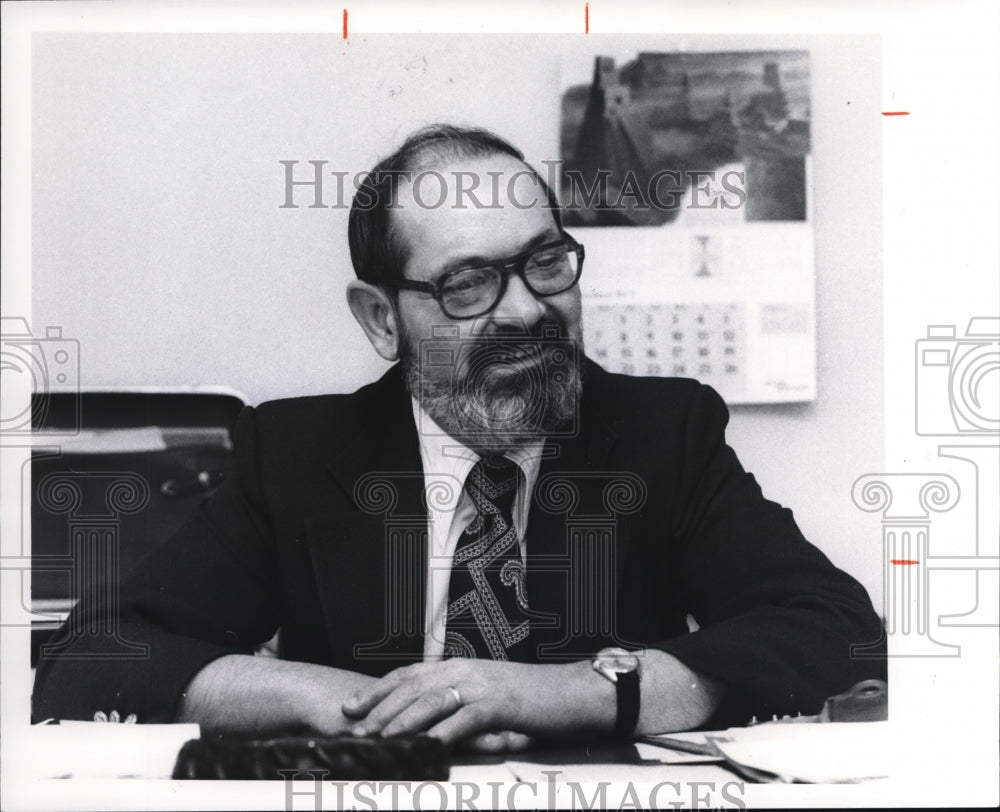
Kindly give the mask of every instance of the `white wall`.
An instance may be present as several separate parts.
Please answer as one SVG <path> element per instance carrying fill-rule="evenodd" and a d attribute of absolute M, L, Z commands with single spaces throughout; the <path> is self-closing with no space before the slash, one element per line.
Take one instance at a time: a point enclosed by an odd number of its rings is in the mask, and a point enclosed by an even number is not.
<path fill-rule="evenodd" d="M 352 37 L 348 44 L 333 35 L 39 34 L 33 44 L 33 328 L 61 324 L 64 335 L 80 340 L 82 382 L 87 385 L 225 384 L 245 392 L 252 402 L 296 394 L 350 390 L 378 375 L 385 366 L 366 345 L 346 306 L 343 290 L 352 274 L 346 240 L 347 209 L 284 209 L 284 160 L 298 160 L 304 177 L 312 159 L 349 174 L 366 169 L 416 127 L 437 119 L 486 126 L 513 140 L 533 162 L 558 157 L 560 70 L 587 75 L 594 56 L 639 50 L 809 48 L 812 55 L 813 168 L 817 282 L 818 400 L 809 404 L 734 408 L 729 439 L 770 497 L 793 507 L 802 528 L 834 561 L 860 578 L 881 608 L 881 542 L 873 522 L 851 504 L 851 483 L 863 473 L 883 470 L 880 87 L 879 43 L 875 37 L 654 38 L 463 35 Z M 335 202 L 330 178 L 325 203 Z"/>

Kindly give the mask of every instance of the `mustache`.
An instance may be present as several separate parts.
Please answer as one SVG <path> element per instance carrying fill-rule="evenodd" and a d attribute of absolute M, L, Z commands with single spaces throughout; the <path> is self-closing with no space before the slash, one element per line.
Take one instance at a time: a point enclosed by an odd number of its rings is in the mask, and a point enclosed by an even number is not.
<path fill-rule="evenodd" d="M 520 321 L 500 322 L 472 326 L 470 337 L 459 338 L 456 333 L 424 340 L 415 346 L 407 340 L 400 358 L 408 391 L 417 399 L 438 430 L 484 453 L 511 449 L 551 434 L 564 433 L 574 425 L 581 388 L 579 363 L 583 348 L 581 337 L 556 318 L 548 318 L 529 326 Z"/>
<path fill-rule="evenodd" d="M 495 319 L 490 321 L 488 327 L 484 324 L 481 329 L 478 320 L 473 321 L 471 333 L 476 340 L 501 339 L 509 339 L 513 338 L 538 341 L 547 340 L 568 340 L 570 337 L 565 325 L 562 321 L 549 315 L 529 326 L 522 319 Z"/>
<path fill-rule="evenodd" d="M 499 361 L 509 360 L 510 356 L 531 357 L 539 357 L 545 349 L 553 350 L 559 347 L 565 348 L 573 341 L 560 323 L 553 321 L 544 321 L 527 328 L 523 325 L 506 324 L 501 323 L 488 333 L 478 335 L 467 340 L 461 354 L 467 363 L 480 363 L 492 360 Z"/>

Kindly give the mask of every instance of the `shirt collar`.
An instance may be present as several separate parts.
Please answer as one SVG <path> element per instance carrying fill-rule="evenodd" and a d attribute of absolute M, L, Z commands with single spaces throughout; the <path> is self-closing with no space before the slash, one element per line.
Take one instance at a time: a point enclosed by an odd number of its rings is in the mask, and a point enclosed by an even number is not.
<path fill-rule="evenodd" d="M 461 494 L 466 478 L 477 462 L 481 459 L 480 455 L 446 433 L 426 412 L 415 397 L 410 396 L 426 481 L 453 478 L 459 483 L 458 491 L 449 499 L 446 494 L 439 504 L 443 509 L 448 503 L 453 508 Z M 526 492 L 530 494 L 537 478 L 545 442 L 544 438 L 509 451 L 505 456 L 517 465 L 523 474 Z"/>

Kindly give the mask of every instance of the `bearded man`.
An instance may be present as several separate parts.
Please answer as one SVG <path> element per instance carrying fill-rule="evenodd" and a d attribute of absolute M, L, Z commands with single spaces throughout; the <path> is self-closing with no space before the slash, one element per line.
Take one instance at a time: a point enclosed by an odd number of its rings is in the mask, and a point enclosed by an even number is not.
<path fill-rule="evenodd" d="M 153 553 L 145 568 L 121 586 L 114 639 L 148 644 L 148 659 L 96 658 L 113 650 L 111 637 L 77 635 L 64 650 L 92 657 L 42 660 L 35 691 L 35 717 L 89 718 L 98 710 L 137 715 L 140 722 L 198 721 L 205 730 L 380 735 L 420 732 L 489 749 L 522 748 L 534 737 L 627 736 L 744 723 L 753 715 L 817 713 L 824 700 L 864 678 L 884 676 L 884 663 L 851 659 L 850 646 L 880 639 L 881 626 L 862 587 L 802 537 L 789 511 L 765 499 L 723 438 L 728 412 L 716 392 L 692 380 L 626 377 L 607 373 L 583 355 L 580 286 L 585 248 L 562 228 L 558 203 L 513 145 L 484 130 L 438 126 L 418 132 L 371 171 L 356 194 L 348 225 L 355 280 L 348 285 L 348 305 L 379 356 L 396 363 L 381 379 L 352 394 L 279 400 L 245 410 L 234 431 L 235 472 L 184 530 Z M 253 650 L 280 630 L 280 658 L 254 657 Z M 82 601 L 72 628 L 84 627 L 95 602 Z"/>

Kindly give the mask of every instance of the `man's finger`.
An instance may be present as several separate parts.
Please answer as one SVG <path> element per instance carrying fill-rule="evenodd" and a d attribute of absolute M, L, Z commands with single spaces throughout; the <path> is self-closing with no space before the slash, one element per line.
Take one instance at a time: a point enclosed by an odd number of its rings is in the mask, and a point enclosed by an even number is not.
<path fill-rule="evenodd" d="M 489 730 L 494 730 L 501 724 L 498 719 L 490 718 L 489 714 L 484 713 L 480 705 L 474 706 L 465 706 L 443 719 L 426 732 L 430 735 L 439 738 L 447 742 L 452 743 Z"/>
<path fill-rule="evenodd" d="M 342 712 L 349 717 L 359 719 L 365 716 L 376 706 L 400 686 L 413 678 L 415 670 L 411 667 L 396 669 L 372 684 L 348 697 L 342 705 Z"/>
<path fill-rule="evenodd" d="M 462 749 L 480 753 L 500 753 L 506 751 L 506 738 L 503 732 L 490 732 L 475 735 L 463 740 L 460 744 Z"/>
<path fill-rule="evenodd" d="M 506 752 L 519 752 L 530 748 L 534 743 L 534 739 L 528 735 L 514 731 L 504 731 L 503 734 Z"/>
<path fill-rule="evenodd" d="M 461 705 L 456 699 L 453 688 L 437 688 L 426 692 L 396 715 L 383 729 L 383 735 L 387 736 L 418 732 L 426 729 L 436 722 L 460 709 Z"/>
<path fill-rule="evenodd" d="M 397 686 L 385 696 L 371 703 L 363 703 L 360 707 L 365 708 L 363 716 L 352 729 L 353 735 L 360 736 L 374 735 L 382 733 L 384 726 L 422 695 L 419 687 L 411 682 Z"/>
<path fill-rule="evenodd" d="M 460 742 L 461 749 L 479 753 L 494 753 L 519 752 L 530 748 L 534 743 L 534 739 L 525 734 L 509 730 L 477 734 L 465 739 Z"/>

